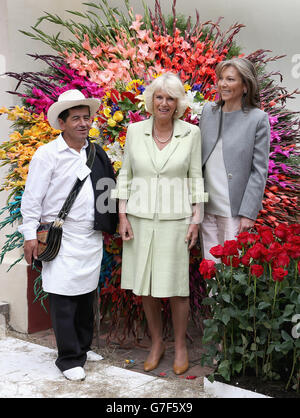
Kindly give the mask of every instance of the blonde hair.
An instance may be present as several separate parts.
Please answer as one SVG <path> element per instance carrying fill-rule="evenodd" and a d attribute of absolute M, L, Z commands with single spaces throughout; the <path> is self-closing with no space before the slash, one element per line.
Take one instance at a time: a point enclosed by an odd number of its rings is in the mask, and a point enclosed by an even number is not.
<path fill-rule="evenodd" d="M 243 58 L 232 58 L 232 59 L 220 62 L 216 67 L 216 74 L 218 79 L 219 79 L 224 69 L 230 66 L 234 67 L 238 72 L 247 90 L 244 94 L 242 98 L 242 108 L 244 111 L 251 108 L 255 107 L 260 108 L 260 100 L 259 89 L 256 70 L 252 62 L 247 59 Z M 223 106 L 224 101 L 220 98 L 216 103 L 217 107 Z"/>
<path fill-rule="evenodd" d="M 174 114 L 174 118 L 180 118 L 184 113 L 188 105 L 187 101 L 184 87 L 182 82 L 178 76 L 171 72 L 167 72 L 160 76 L 155 79 L 150 85 L 145 88 L 144 95 L 145 99 L 146 109 L 149 113 L 153 114 L 153 101 L 154 93 L 158 90 L 163 90 L 172 97 L 177 99 L 177 106 L 176 110 Z"/>

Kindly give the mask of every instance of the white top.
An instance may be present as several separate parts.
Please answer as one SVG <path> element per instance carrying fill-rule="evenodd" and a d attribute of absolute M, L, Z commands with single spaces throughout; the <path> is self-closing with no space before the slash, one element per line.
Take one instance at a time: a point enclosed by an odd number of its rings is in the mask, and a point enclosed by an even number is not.
<path fill-rule="evenodd" d="M 208 213 L 220 216 L 231 217 L 231 211 L 227 175 L 224 162 L 222 147 L 222 138 L 220 137 L 214 149 L 208 159 L 205 165 L 204 175 L 205 189 L 208 193 L 209 198 L 208 203 L 205 204 L 205 212 Z"/>
<path fill-rule="evenodd" d="M 29 171 L 24 192 L 21 203 L 21 211 L 23 219 L 23 223 L 18 229 L 24 236 L 25 240 L 35 239 L 40 220 L 43 222 L 51 222 L 56 218 L 74 184 L 77 178 L 86 176 L 89 172 L 85 164 L 87 159 L 86 153 L 86 149 L 88 145 L 87 141 L 79 153 L 68 146 L 61 134 L 59 137 L 49 143 L 38 148 L 33 157 L 29 167 Z M 94 195 L 90 175 L 85 182 L 72 207 L 67 217 L 67 221 L 94 221 Z"/>

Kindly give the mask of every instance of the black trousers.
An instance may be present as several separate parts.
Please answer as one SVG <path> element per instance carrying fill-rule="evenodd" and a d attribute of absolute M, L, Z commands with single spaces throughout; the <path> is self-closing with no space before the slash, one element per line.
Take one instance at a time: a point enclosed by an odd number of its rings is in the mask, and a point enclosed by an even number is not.
<path fill-rule="evenodd" d="M 94 319 L 93 310 L 93 304 L 95 291 L 86 294 L 75 296 L 67 296 L 49 293 L 50 311 L 53 329 L 55 334 L 58 351 L 58 357 L 55 363 L 62 372 L 71 368 L 78 367 L 83 367 L 86 361 L 86 354 L 90 349 L 92 343 Z"/>

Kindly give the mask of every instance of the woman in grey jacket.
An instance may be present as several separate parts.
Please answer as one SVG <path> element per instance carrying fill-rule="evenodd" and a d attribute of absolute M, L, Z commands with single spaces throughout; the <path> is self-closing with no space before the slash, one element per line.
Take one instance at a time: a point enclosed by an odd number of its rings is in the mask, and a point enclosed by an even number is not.
<path fill-rule="evenodd" d="M 219 63 L 216 68 L 218 83 L 219 100 L 215 103 L 207 103 L 204 107 L 200 122 L 202 141 L 202 162 L 204 173 L 205 189 L 209 194 L 209 200 L 205 207 L 205 213 L 200 231 L 204 258 L 216 260 L 209 252 L 210 248 L 219 244 L 223 245 L 224 241 L 233 239 L 236 235 L 253 227 L 261 206 L 267 177 L 270 139 L 270 128 L 268 115 L 260 109 L 260 102 L 257 78 L 255 68 L 249 60 L 242 58 L 235 58 L 230 60 Z"/>

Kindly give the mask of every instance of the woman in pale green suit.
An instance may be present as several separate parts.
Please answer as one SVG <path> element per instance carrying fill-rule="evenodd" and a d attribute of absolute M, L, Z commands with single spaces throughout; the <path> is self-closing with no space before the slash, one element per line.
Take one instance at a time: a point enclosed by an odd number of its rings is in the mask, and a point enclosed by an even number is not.
<path fill-rule="evenodd" d="M 121 285 L 122 289 L 132 289 L 136 295 L 141 295 L 152 341 L 151 350 L 144 364 L 144 371 L 156 369 L 165 350 L 162 334 L 162 327 L 160 298 L 170 298 L 175 340 L 175 358 L 173 368 L 176 374 L 184 373 L 189 367 L 186 343 L 186 333 L 189 310 L 189 250 L 196 244 L 200 219 L 200 204 L 204 199 L 201 165 L 201 142 L 199 127 L 177 119 L 182 116 L 187 106 L 183 84 L 175 74 L 167 73 L 154 80 L 145 91 L 146 108 L 153 117 L 144 121 L 129 125 L 127 133 L 124 158 L 114 196 L 120 199 L 119 204 L 120 234 L 123 240 L 122 272 Z"/>

